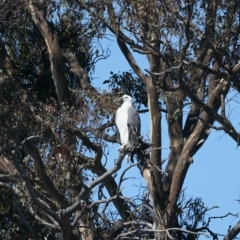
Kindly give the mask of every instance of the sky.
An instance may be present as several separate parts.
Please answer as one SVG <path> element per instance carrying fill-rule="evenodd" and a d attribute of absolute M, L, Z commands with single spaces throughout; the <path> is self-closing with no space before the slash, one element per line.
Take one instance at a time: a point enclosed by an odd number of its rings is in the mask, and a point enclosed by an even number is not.
<path fill-rule="evenodd" d="M 194 160 L 189 169 L 183 188 L 186 188 L 185 193 L 188 197 L 201 197 L 204 203 L 208 208 L 217 207 L 209 211 L 207 216 L 216 217 L 223 216 L 229 213 L 240 214 L 240 206 L 237 199 L 240 199 L 240 160 L 239 156 L 240 148 L 236 148 L 236 143 L 227 135 L 222 131 L 217 131 L 212 129 L 210 136 L 202 147 L 193 158 Z M 114 40 L 114 38 L 110 38 L 112 41 L 105 39 L 100 42 L 103 49 L 109 47 L 111 51 L 111 55 L 108 59 L 97 62 L 93 76 L 94 78 L 94 86 L 100 89 L 104 89 L 107 87 L 101 83 L 111 77 L 110 72 L 116 73 L 124 71 L 128 71 L 130 67 Z M 122 184 L 123 188 L 123 193 L 129 197 L 138 194 L 139 186 L 144 183 L 138 168 L 134 167 L 127 172 L 126 177 L 133 177 Z M 210 228 L 213 232 L 225 235 L 230 225 L 233 226 L 240 220 L 240 217 L 228 216 L 227 218 L 219 219 L 213 219 L 210 224 Z M 236 126 L 240 128 L 240 112 L 239 103 L 233 101 L 232 109 L 228 106 L 228 111 Z M 165 121 L 165 116 L 163 116 L 162 143 L 163 141 L 163 157 L 168 157 L 169 141 L 167 131 L 167 126 Z M 141 114 L 142 129 L 141 134 L 146 140 L 149 135 L 149 119 L 148 114 Z M 146 59 L 143 55 L 135 54 L 135 57 L 142 69 L 148 69 L 148 64 Z M 109 159 L 116 159 L 118 155 L 118 146 L 109 145 L 110 152 Z M 129 165 L 124 161 L 121 170 L 123 170 Z M 200 240 L 208 239 L 201 235 Z M 108 167 L 112 166 L 110 161 Z"/>

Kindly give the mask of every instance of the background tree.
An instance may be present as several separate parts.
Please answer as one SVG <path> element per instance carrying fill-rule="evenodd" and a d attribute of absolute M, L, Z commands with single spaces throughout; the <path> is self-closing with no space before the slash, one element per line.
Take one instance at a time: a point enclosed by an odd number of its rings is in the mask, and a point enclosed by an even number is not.
<path fill-rule="evenodd" d="M 193 157 L 205 142 L 212 128 L 225 131 L 239 146 L 239 134 L 225 113 L 225 102 L 230 90 L 239 91 L 239 57 L 240 7 L 238 1 L 223 2 L 219 1 L 102 1 L 39 1 L 35 0 L 15 1 L 4 0 L 1 5 L 0 50 L 0 129 L 1 137 L 0 160 L 0 185 L 2 194 L 0 207 L 1 215 L 1 238 L 8 239 L 27 237 L 33 239 L 121 239 L 125 238 L 184 239 L 196 239 L 205 229 L 214 239 L 218 236 L 209 229 L 209 220 L 205 215 L 209 209 L 205 207 L 200 198 L 186 199 L 181 189 Z M 115 134 L 114 113 L 119 104 L 115 94 L 129 93 L 136 98 L 140 111 L 149 111 L 150 121 L 150 136 L 148 144 L 140 139 L 135 149 L 136 162 L 125 169 L 117 182 L 114 174 L 120 169 L 124 154 L 119 152 L 115 162 L 107 157 L 107 161 L 114 162 L 114 167 L 107 169 L 104 164 L 107 144 L 119 142 Z M 101 91 L 93 87 L 93 67 L 99 59 L 107 57 L 108 51 L 94 51 L 95 42 L 106 34 L 109 30 L 116 38 L 116 42 L 133 71 L 120 74 L 112 73 L 112 77 L 104 82 L 110 86 L 110 91 Z M 130 200 L 122 195 L 121 187 L 126 171 L 137 165 L 147 185 L 139 196 Z M 162 158 L 161 147 L 162 116 L 163 112 L 167 117 L 170 150 L 167 162 Z M 146 56 L 149 64 L 143 72 L 133 55 L 133 51 Z M 226 234 L 225 239 L 233 239 L 240 231 L 239 222 Z M 183 119 L 183 111 L 187 112 L 187 118 Z M 220 126 L 213 126 L 216 121 Z"/>

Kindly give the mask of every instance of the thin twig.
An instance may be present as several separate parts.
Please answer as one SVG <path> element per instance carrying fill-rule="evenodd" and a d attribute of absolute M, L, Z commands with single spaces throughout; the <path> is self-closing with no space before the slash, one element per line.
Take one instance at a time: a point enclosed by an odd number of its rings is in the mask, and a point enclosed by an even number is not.
<path fill-rule="evenodd" d="M 174 66 L 170 68 L 165 70 L 165 71 L 159 73 L 151 72 L 146 69 L 144 69 L 145 71 L 151 75 L 157 76 L 162 75 L 166 73 L 170 72 L 174 69 L 178 69 L 182 66 L 182 62 L 179 66 Z"/>
<path fill-rule="evenodd" d="M 35 138 L 39 138 L 39 136 L 33 136 L 35 135 L 31 136 L 27 138 L 26 138 L 21 142 L 21 146 L 22 145 L 28 141 Z"/>
<path fill-rule="evenodd" d="M 117 193 L 118 193 L 121 186 L 122 181 L 123 183 L 123 178 L 126 172 L 131 168 L 139 164 L 141 162 L 139 161 L 134 164 L 132 164 L 125 169 L 121 175 L 120 178 L 118 186 Z"/>
<path fill-rule="evenodd" d="M 168 176 L 168 173 L 162 170 L 157 166 L 154 164 L 150 162 L 151 165 L 157 168 L 158 171 L 161 172 L 167 176 Z"/>

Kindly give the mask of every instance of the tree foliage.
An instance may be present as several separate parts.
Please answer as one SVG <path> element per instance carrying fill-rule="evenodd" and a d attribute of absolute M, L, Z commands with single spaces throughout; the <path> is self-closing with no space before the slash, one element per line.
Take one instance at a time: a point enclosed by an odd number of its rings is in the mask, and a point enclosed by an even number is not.
<path fill-rule="evenodd" d="M 65 1 L 13 0 L 4 0 L 0 5 L 0 177 L 0 210 L 1 224 L 0 236 L 4 239 L 121 239 L 125 238 L 144 239 L 197 239 L 200 234 L 206 235 L 203 231 L 207 232 L 213 239 L 217 239 L 217 234 L 211 231 L 206 213 L 210 210 L 205 206 L 200 198 L 186 199 L 182 187 L 193 157 L 205 142 L 212 128 L 223 131 L 239 145 L 240 135 L 226 113 L 225 107 L 227 96 L 233 91 L 239 93 L 240 1 L 196 0 L 171 1 L 135 0 L 119 1 L 69 0 Z M 118 182 L 115 175 L 120 169 L 125 153 L 116 153 L 115 161 L 108 156 L 108 144 L 118 144 L 114 123 L 114 112 L 120 104 L 116 97 L 124 93 L 132 95 L 135 99 L 140 112 L 149 112 L 150 122 L 150 133 L 149 142 L 144 142 L 141 138 L 136 145 L 130 146 L 135 154 L 136 161 L 122 172 Z M 111 73 L 111 77 L 103 83 L 109 86 L 109 90 L 102 91 L 94 88 L 94 67 L 100 59 L 108 57 L 109 51 L 98 46 L 98 40 L 104 38 L 109 32 L 115 37 L 117 45 L 131 67 L 131 72 Z M 121 186 L 125 173 L 132 167 L 138 168 L 146 184 L 137 196 L 129 200 L 121 191 Z M 161 148 L 162 114 L 166 115 L 170 145 L 169 155 L 167 161 L 162 157 Z M 133 52 L 147 56 L 149 65 L 141 69 Z M 240 231 L 239 222 L 226 233 L 225 239 L 233 239 Z M 104 162 L 111 162 L 114 167 L 107 169 Z M 183 118 L 183 112 L 187 112 L 187 118 Z"/>

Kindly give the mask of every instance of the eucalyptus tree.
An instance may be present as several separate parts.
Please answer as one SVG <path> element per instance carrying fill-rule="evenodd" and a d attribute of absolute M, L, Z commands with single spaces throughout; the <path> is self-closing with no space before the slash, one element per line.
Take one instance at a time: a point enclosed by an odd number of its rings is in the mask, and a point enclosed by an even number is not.
<path fill-rule="evenodd" d="M 94 23 L 101 23 L 114 35 L 119 48 L 127 61 L 143 86 L 142 97 L 147 102 L 150 118 L 150 144 L 152 150 L 146 164 L 139 164 L 149 192 L 153 211 L 153 221 L 155 229 L 164 230 L 177 226 L 178 210 L 178 201 L 186 175 L 195 155 L 208 138 L 211 128 L 222 130 L 239 145 L 239 133 L 225 113 L 225 102 L 230 90 L 239 91 L 239 59 L 240 7 L 239 2 L 189 0 L 191 1 L 148 1 L 131 0 L 127 1 L 78 1 L 80 6 L 87 10 Z M 162 113 L 167 113 L 168 131 L 170 142 L 170 149 L 168 161 L 165 166 L 161 155 L 161 123 Z M 149 65 L 142 69 L 135 58 L 133 52 L 147 56 Z M 170 238 L 166 231 L 154 234 L 156 239 Z M 188 111 L 187 118 L 183 122 L 183 111 Z M 216 121 L 220 127 L 213 126 Z"/>
<path fill-rule="evenodd" d="M 71 0 L 67 1 L 5 0 L 0 4 L 0 75 L 0 174 L 1 198 L 1 238 L 6 239 L 25 237 L 33 239 L 119 239 L 127 238 L 184 239 L 196 239 L 205 230 L 216 239 L 216 234 L 209 229 L 209 222 L 204 219 L 207 209 L 200 199 L 185 199 L 181 190 L 187 173 L 195 155 L 208 138 L 211 128 L 224 131 L 239 145 L 239 134 L 225 112 L 225 102 L 230 90 L 239 91 L 239 61 L 240 3 L 236 1 L 151 1 L 136 0 L 122 1 L 89 1 Z M 125 169 L 117 182 L 114 174 L 120 169 L 125 153 L 117 153 L 115 162 L 107 156 L 106 151 L 108 144 L 117 144 L 118 140 L 115 134 L 114 112 L 118 106 L 115 94 L 123 92 L 128 93 L 135 97 L 140 107 L 144 106 L 150 117 L 150 135 L 149 142 L 144 142 L 140 138 L 138 146 L 130 146 L 136 157 L 136 162 Z M 94 67 L 97 61 L 108 56 L 109 51 L 99 48 L 94 50 L 95 44 L 109 32 L 114 35 L 119 48 L 133 71 L 114 75 L 104 83 L 109 83 L 110 91 L 101 91 L 95 88 L 93 83 Z M 126 170 L 138 166 L 146 184 L 147 193 L 135 199 L 128 199 L 121 193 L 121 186 Z M 170 150 L 167 162 L 162 157 L 161 148 L 162 114 L 167 116 Z M 145 55 L 149 64 L 142 70 L 132 52 Z M 238 223 L 226 234 L 225 239 L 233 239 L 240 231 Z M 105 166 L 105 159 L 115 165 L 108 170 Z M 187 112 L 187 118 L 183 121 L 183 111 Z M 105 196 L 104 187 L 110 196 Z M 213 126 L 216 121 L 220 126 Z"/>
<path fill-rule="evenodd" d="M 89 143 L 83 144 L 88 138 L 78 130 L 74 133 L 63 129 L 63 124 L 73 131 L 77 124 L 87 124 L 89 111 L 87 104 L 90 98 L 80 92 L 96 92 L 90 83 L 90 75 L 96 61 L 107 56 L 104 51 L 96 56 L 91 45 L 93 40 L 97 35 L 90 25 L 80 7 L 73 2 L 69 3 L 57 1 L 40 2 L 36 1 L 2 1 L 0 8 L 1 13 L 0 24 L 0 64 L 1 68 L 0 85 L 0 129 L 1 134 L 0 155 L 1 187 L 1 239 L 25 238 L 30 237 L 34 239 L 58 239 L 61 235 L 65 239 L 76 239 L 80 233 L 80 229 L 73 235 L 69 217 L 73 216 L 67 212 L 62 216 L 58 212 L 72 205 L 77 199 L 81 177 L 80 165 L 85 163 L 91 160 L 80 153 Z M 97 149 L 98 145 L 93 143 L 92 148 Z"/>

